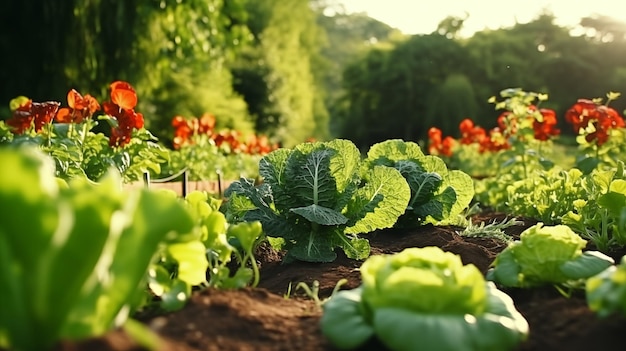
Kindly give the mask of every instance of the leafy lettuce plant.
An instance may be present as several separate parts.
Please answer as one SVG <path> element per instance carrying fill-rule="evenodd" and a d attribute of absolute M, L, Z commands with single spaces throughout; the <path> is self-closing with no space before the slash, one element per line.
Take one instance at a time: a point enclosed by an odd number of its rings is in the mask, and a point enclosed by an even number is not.
<path fill-rule="evenodd" d="M 606 317 L 612 314 L 617 313 L 626 316 L 626 256 L 623 256 L 619 264 L 611 266 L 598 274 L 588 279 L 585 286 L 587 303 L 590 309 L 594 311 L 601 317 Z"/>
<path fill-rule="evenodd" d="M 361 266 L 362 285 L 356 289 L 339 291 L 323 304 L 323 315 L 321 321 L 322 332 L 338 349 L 354 349 L 364 344 L 371 338 L 376 337 L 391 350 L 468 351 L 510 350 L 527 337 L 529 327 L 527 322 L 515 308 L 510 297 L 485 280 L 481 272 L 473 265 L 463 265 L 459 256 L 442 250 L 437 247 L 410 248 L 394 255 L 378 255 L 368 258 Z"/>
<path fill-rule="evenodd" d="M 54 177 L 54 161 L 36 148 L 0 148 L 0 162 L 5 167 L 0 176 L 0 284 L 0 347 L 21 351 L 50 349 L 58 339 L 79 339 L 103 334 L 110 329 L 125 322 L 136 307 L 138 298 L 144 291 L 146 273 L 160 242 L 193 230 L 194 224 L 191 216 L 179 201 L 163 193 L 140 189 L 130 192 L 122 190 L 121 178 L 117 172 L 110 172 L 98 185 L 83 178 L 77 178 L 66 184 Z"/>
<path fill-rule="evenodd" d="M 397 139 L 393 139 L 376 144 L 371 147 L 364 162 L 364 170 L 369 171 L 378 166 L 385 166 L 392 167 L 398 170 L 408 182 L 412 194 L 406 209 L 397 222 L 397 226 L 408 226 L 412 227 L 427 223 L 439 224 L 448 223 L 457 223 L 459 214 L 468 206 L 474 196 L 474 185 L 470 176 L 460 170 L 448 170 L 446 164 L 439 156 L 425 155 L 418 144 Z"/>
<path fill-rule="evenodd" d="M 545 226 L 540 222 L 521 233 L 519 240 L 510 244 L 498 255 L 493 263 L 493 268 L 488 271 L 487 278 L 505 286 L 514 287 L 532 287 L 552 284 L 560 290 L 560 286 L 575 287 L 577 282 L 588 278 L 600 272 L 613 264 L 613 259 L 597 251 L 583 251 L 587 242 L 565 225 Z"/>
<path fill-rule="evenodd" d="M 585 175 L 580 185 L 581 196 L 572 202 L 573 208 L 562 217 L 562 223 L 569 226 L 582 237 L 593 242 L 597 249 L 603 252 L 608 252 L 609 250 L 626 246 L 626 226 L 623 219 L 626 215 L 626 173 L 624 163 L 616 160 L 617 167 L 609 169 L 595 169 L 589 174 Z"/>
<path fill-rule="evenodd" d="M 148 286 L 152 295 L 156 297 L 157 307 L 165 311 L 179 310 L 186 304 L 194 288 L 214 287 L 219 288 L 239 288 L 249 285 L 253 287 L 257 285 L 260 279 L 259 270 L 253 252 L 262 237 L 262 230 L 260 222 L 248 222 L 229 225 L 224 215 L 219 210 L 222 201 L 215 198 L 203 191 L 193 191 L 187 195 L 182 202 L 194 219 L 197 230 L 177 237 L 162 243 L 155 262 L 150 268 Z M 237 261 L 237 265 L 232 264 L 233 256 Z M 154 305 L 153 301 L 149 301 L 149 305 Z M 175 196 L 174 192 L 168 191 Z"/>
<path fill-rule="evenodd" d="M 576 200 L 587 197 L 589 195 L 583 184 L 587 179 L 578 168 L 572 168 L 566 171 L 557 167 L 547 170 L 536 170 L 532 177 L 509 182 L 506 186 L 506 199 L 501 205 L 506 208 L 507 212 L 526 217 L 535 219 L 549 225 L 554 224 L 561 224 L 561 218 L 571 211 L 575 209 L 574 204 Z"/>
<path fill-rule="evenodd" d="M 373 167 L 361 175 L 361 154 L 351 141 L 338 139 L 326 142 L 301 143 L 292 149 L 278 149 L 264 156 L 259 163 L 259 173 L 264 181 L 256 186 L 253 180 L 242 178 L 229 186 L 225 193 L 227 218 L 231 221 L 260 221 L 266 236 L 275 239 L 287 253 L 286 260 L 295 259 L 316 262 L 331 262 L 337 257 L 334 249 L 341 248 L 350 258 L 363 259 L 369 256 L 369 241 L 356 235 L 392 226 L 407 207 L 410 195 L 409 186 L 400 172 L 393 168 L 382 166 Z"/>

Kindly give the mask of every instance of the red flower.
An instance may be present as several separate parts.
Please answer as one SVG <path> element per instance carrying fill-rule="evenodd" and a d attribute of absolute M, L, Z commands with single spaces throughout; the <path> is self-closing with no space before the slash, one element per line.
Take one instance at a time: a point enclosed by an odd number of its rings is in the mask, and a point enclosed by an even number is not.
<path fill-rule="evenodd" d="M 225 130 L 211 136 L 217 146 L 221 148 L 227 148 L 231 152 L 245 152 L 245 144 L 241 143 L 239 139 L 239 132 L 232 130 Z"/>
<path fill-rule="evenodd" d="M 448 157 L 452 156 L 452 149 L 454 145 L 455 139 L 450 136 L 446 136 L 443 141 L 442 144 L 440 151 L 443 155 Z"/>
<path fill-rule="evenodd" d="M 41 103 L 33 102 L 29 100 L 15 110 L 12 117 L 6 121 L 7 125 L 11 126 L 16 134 L 22 134 L 32 126 L 36 132 L 40 132 L 44 125 L 51 123 L 61 103 L 50 101 Z"/>
<path fill-rule="evenodd" d="M 496 152 L 502 150 L 510 149 L 510 145 L 508 140 L 502 132 L 498 126 L 489 131 L 489 136 L 484 139 L 480 144 L 479 152 L 483 153 L 484 152 L 488 151 L 492 152 Z"/>
<path fill-rule="evenodd" d="M 117 81 L 110 84 L 111 94 L 110 92 L 111 101 L 122 109 L 126 110 L 130 110 L 134 109 L 137 103 L 137 96 L 135 91 L 128 82 L 121 81 Z"/>
<path fill-rule="evenodd" d="M 541 123 L 535 118 L 533 122 L 534 138 L 537 140 L 545 141 L 550 139 L 553 136 L 560 135 L 560 130 L 556 128 L 557 124 L 557 120 L 555 111 L 550 109 L 540 109 L 539 111 L 543 117 Z"/>
<path fill-rule="evenodd" d="M 453 137 L 447 136 L 442 141 L 442 131 L 436 127 L 432 127 L 428 130 L 429 144 L 428 150 L 431 155 L 437 155 L 452 156 L 452 150 L 455 141 Z"/>
<path fill-rule="evenodd" d="M 486 137 L 486 131 L 481 127 L 475 126 L 473 120 L 467 118 L 460 122 L 459 128 L 461 132 L 461 136 L 460 143 L 468 145 L 474 143 L 481 143 Z"/>
<path fill-rule="evenodd" d="M 585 129 L 588 125 L 591 118 L 591 114 L 595 114 L 596 103 L 590 100 L 584 99 L 579 99 L 566 113 L 565 117 L 566 121 L 572 124 L 574 128 L 574 130 L 578 133 L 581 129 Z"/>
<path fill-rule="evenodd" d="M 110 84 L 111 94 L 111 102 L 104 102 L 103 105 L 104 112 L 117 120 L 117 126 L 112 127 L 109 143 L 112 146 L 124 146 L 130 142 L 133 129 L 140 129 L 144 127 L 144 119 L 142 114 L 134 111 L 137 101 L 137 97 L 135 91 L 128 83 L 121 81 L 117 81 Z"/>
<path fill-rule="evenodd" d="M 73 89 L 68 92 L 67 99 L 69 108 L 60 108 L 55 117 L 55 120 L 60 123 L 81 123 L 86 118 L 90 118 L 95 112 L 101 108 L 97 100 L 89 94 L 85 95 L 84 97 L 74 89 Z"/>
<path fill-rule="evenodd" d="M 610 134 L 610 129 L 615 128 L 623 128 L 625 125 L 623 118 L 619 115 L 617 111 L 612 108 L 602 105 L 590 100 L 583 99 L 579 99 L 566 113 L 565 117 L 568 122 L 572 124 L 576 132 L 582 135 L 586 133 L 585 140 L 590 143 L 595 140 L 596 145 L 600 146 L 607 142 Z M 587 132 L 587 127 L 591 125 L 594 131 Z"/>
<path fill-rule="evenodd" d="M 517 134 L 518 130 L 518 125 L 515 114 L 510 111 L 504 111 L 497 119 L 497 124 L 500 132 L 504 137 L 508 137 Z M 531 113 L 535 110 L 535 107 L 531 105 L 528 112 Z M 532 116 L 529 113 L 528 118 Z"/>
<path fill-rule="evenodd" d="M 206 113 L 199 119 L 198 124 L 198 133 L 203 134 L 211 135 L 214 129 L 216 122 L 215 116 L 209 113 Z"/>
<path fill-rule="evenodd" d="M 191 142 L 190 139 L 194 132 L 190 125 L 189 121 L 187 121 L 184 117 L 180 116 L 175 116 L 172 121 L 172 125 L 175 129 L 174 134 L 173 145 L 175 149 L 180 149 L 184 145 Z"/>

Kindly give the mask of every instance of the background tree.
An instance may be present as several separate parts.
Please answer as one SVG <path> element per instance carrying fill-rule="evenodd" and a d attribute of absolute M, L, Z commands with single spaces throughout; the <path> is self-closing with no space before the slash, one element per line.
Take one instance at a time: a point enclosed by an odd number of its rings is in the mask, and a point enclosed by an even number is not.
<path fill-rule="evenodd" d="M 447 76 L 443 82 L 437 87 L 431 98 L 426 111 L 426 120 L 431 121 L 442 131 L 443 135 L 448 135 L 457 136 L 459 132 L 459 125 L 462 120 L 466 118 L 476 118 L 478 110 L 478 104 L 471 81 L 465 74 L 452 74 Z"/>
<path fill-rule="evenodd" d="M 317 68 L 320 47 L 324 38 L 315 21 L 316 17 L 307 0 L 270 0 L 261 2 L 249 1 L 246 8 L 250 15 L 248 23 L 254 38 L 253 47 L 245 52 L 233 66 L 236 90 L 245 97 L 250 112 L 253 116 L 256 130 L 262 133 L 268 134 L 281 141 L 286 146 L 292 146 L 312 137 L 322 139 L 328 138 L 328 113 L 325 107 L 319 81 L 315 72 Z"/>
<path fill-rule="evenodd" d="M 343 121 L 340 136 L 350 137 L 359 147 L 365 148 L 372 144 L 386 139 L 397 138 L 416 141 L 425 138 L 429 127 L 436 124 L 439 116 L 429 115 L 430 104 L 437 93 L 437 88 L 451 75 L 474 69 L 473 64 L 466 49 L 458 42 L 439 34 L 413 36 L 406 40 L 399 42 L 392 49 L 377 49 L 372 51 L 360 62 L 353 63 L 348 67 L 344 76 L 346 94 L 342 101 L 344 102 Z"/>

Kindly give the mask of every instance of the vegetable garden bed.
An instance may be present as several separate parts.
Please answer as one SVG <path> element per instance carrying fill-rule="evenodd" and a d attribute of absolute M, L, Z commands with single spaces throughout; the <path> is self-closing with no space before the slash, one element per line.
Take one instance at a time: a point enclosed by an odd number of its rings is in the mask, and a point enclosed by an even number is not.
<path fill-rule="evenodd" d="M 334 350 L 328 340 L 322 335 L 319 325 L 322 312 L 314 300 L 295 287 L 302 282 L 311 287 L 316 280 L 319 284 L 319 297 L 323 299 L 331 294 L 339 279 L 348 279 L 341 289 L 353 289 L 361 283 L 358 269 L 363 262 L 347 258 L 341 252 L 335 261 L 328 263 L 310 263 L 298 261 L 284 264 L 280 253 L 261 247 L 256 256 L 260 264 L 261 280 L 257 288 L 234 290 L 209 289 L 195 294 L 185 309 L 163 316 L 142 318 L 164 341 L 161 350 Z M 502 289 L 513 298 L 516 307 L 527 320 L 530 326 L 529 338 L 519 346 L 516 350 L 618 350 L 626 331 L 626 318 L 616 315 L 601 319 L 588 308 L 583 293 L 576 292 L 568 299 L 552 287 L 526 289 Z M 436 246 L 460 256 L 465 264 L 474 263 L 484 274 L 497 255 L 507 244 L 496 239 L 465 237 L 458 234 L 463 228 L 427 225 L 417 229 L 385 229 L 368 234 L 373 255 L 395 253 L 410 247 Z M 88 340 L 78 343 L 64 343 L 58 346 L 57 351 L 82 350 L 142 350 L 124 332 L 115 331 L 102 338 Z M 524 224 L 505 229 L 505 233 L 516 236 L 537 221 L 523 220 Z M 503 214 L 489 214 L 473 220 L 489 222 L 494 220 L 503 221 Z M 380 344 L 372 340 L 363 350 L 385 350 Z M 617 262 L 624 252 L 615 252 L 611 255 Z"/>
<path fill-rule="evenodd" d="M 347 349 L 477 351 L 610 349 L 619 344 L 626 327 L 626 167 L 621 146 L 613 147 L 596 133 L 579 135 L 582 147 L 574 169 L 564 169 L 543 156 L 555 132 L 553 114 L 527 104 L 540 95 L 506 89 L 501 127 L 489 138 L 468 119 L 461 122 L 462 140 L 451 155 L 453 143 L 434 127 L 429 132 L 429 156 L 416 143 L 395 139 L 372 145 L 366 156 L 348 139 L 303 143 L 291 149 L 278 148 L 259 159 L 255 179 L 242 176 L 215 198 L 186 184 L 173 184 L 175 192 L 124 189 L 119 185 L 140 179 L 148 170 L 158 171 L 167 154 L 157 145 L 133 141 L 114 124 L 108 157 L 84 150 L 85 135 L 93 138 L 95 150 L 107 143 L 103 136 L 87 133 L 94 124 L 34 126 L 31 119 L 57 109 L 58 103 L 32 104 L 29 99 L 9 125 L 29 127 L 6 139 L 18 145 L 32 137 L 20 133 L 30 128 L 47 135 L 37 149 L 0 148 L 0 163 L 12 172 L 1 173 L 0 191 L 3 207 L 0 234 L 0 297 L 0 346 L 17 350 L 333 350 L 333 345 Z M 123 81 L 111 85 L 110 119 L 133 117 L 146 142 L 151 139 L 134 107 L 132 87 Z M 575 122 L 595 111 L 602 120 L 622 129 L 624 121 L 596 102 L 580 102 L 568 115 Z M 481 155 L 482 165 L 498 165 L 486 178 L 477 181 L 460 169 L 449 168 L 440 154 L 452 164 Z M 72 154 L 54 153 L 52 136 L 67 135 L 59 144 L 84 152 L 75 164 Z M 506 220 L 504 213 L 474 214 L 482 208 L 490 208 L 533 220 Z M 626 133 L 611 128 L 611 141 L 626 146 Z M 191 165 L 206 166 L 231 180 L 222 166 L 197 161 Z M 127 317 L 135 312 L 153 333 Z M 170 164 L 169 172 L 189 167 Z M 104 333 L 100 338 L 69 342 Z M 110 162 L 117 168 L 103 173 Z M 109 329 L 124 324 L 124 331 Z M 175 174 L 155 183 L 179 177 Z M 475 164 L 472 170 L 487 171 Z"/>

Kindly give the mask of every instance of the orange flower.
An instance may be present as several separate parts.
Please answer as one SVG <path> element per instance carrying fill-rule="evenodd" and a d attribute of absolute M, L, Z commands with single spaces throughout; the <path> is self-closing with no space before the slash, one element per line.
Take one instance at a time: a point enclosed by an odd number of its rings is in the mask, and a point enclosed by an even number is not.
<path fill-rule="evenodd" d="M 60 108 L 55 117 L 55 120 L 60 123 L 81 123 L 86 118 L 90 118 L 95 112 L 101 108 L 97 100 L 89 94 L 85 95 L 84 97 L 74 89 L 73 89 L 68 92 L 67 99 L 69 108 Z"/>
<path fill-rule="evenodd" d="M 113 117 L 117 120 L 117 126 L 112 127 L 109 143 L 112 146 L 123 146 L 129 143 L 133 129 L 140 129 L 144 127 L 144 119 L 142 113 L 137 113 L 133 110 L 137 103 L 137 97 L 135 91 L 128 83 L 121 81 L 115 81 L 110 86 L 111 102 L 103 102 L 103 108 L 105 113 Z"/>
<path fill-rule="evenodd" d="M 429 143 L 428 150 L 431 155 L 437 155 L 452 156 L 452 150 L 455 141 L 453 137 L 448 136 L 442 139 L 442 132 L 439 128 L 431 127 L 428 131 Z"/>

